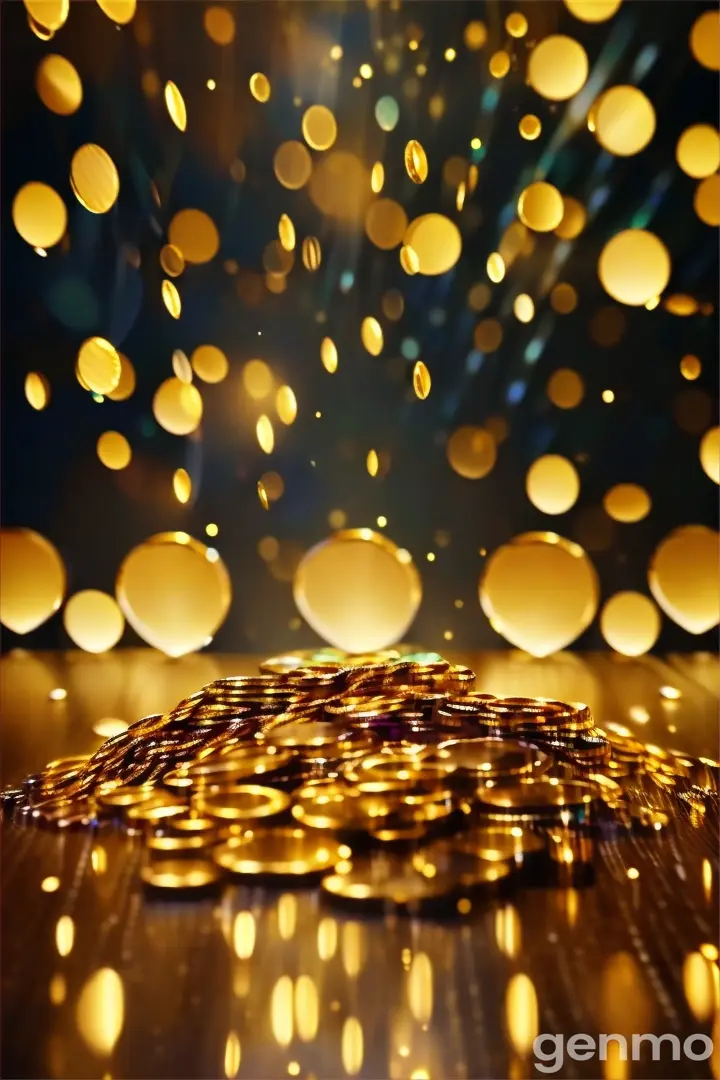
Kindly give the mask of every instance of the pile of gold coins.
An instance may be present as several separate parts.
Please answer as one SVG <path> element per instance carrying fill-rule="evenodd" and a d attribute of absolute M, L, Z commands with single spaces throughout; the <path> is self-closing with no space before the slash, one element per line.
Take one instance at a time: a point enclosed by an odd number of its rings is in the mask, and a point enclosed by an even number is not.
<path fill-rule="evenodd" d="M 233 877 L 314 884 L 335 900 L 412 908 L 427 901 L 466 903 L 468 892 L 499 887 L 529 871 L 567 882 L 578 874 L 591 874 L 596 840 L 620 842 L 632 829 L 661 830 L 679 813 L 701 822 L 710 795 L 717 792 L 717 763 L 642 744 L 621 728 L 598 729 L 587 706 L 545 699 L 503 698 L 476 691 L 473 671 L 441 660 L 398 656 L 297 664 L 298 658 L 275 658 L 263 664 L 257 676 L 219 679 L 181 702 L 167 714 L 149 716 L 104 742 L 93 755 L 59 759 L 3 796 L 3 812 L 15 822 L 63 829 L 121 827 L 143 846 L 141 877 L 150 893 L 208 890 Z"/>

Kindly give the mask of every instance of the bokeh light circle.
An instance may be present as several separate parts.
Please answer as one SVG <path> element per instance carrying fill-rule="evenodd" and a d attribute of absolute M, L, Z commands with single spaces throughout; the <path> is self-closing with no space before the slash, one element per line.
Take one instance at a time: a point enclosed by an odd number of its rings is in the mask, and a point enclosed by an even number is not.
<path fill-rule="evenodd" d="M 583 22 L 594 23 L 604 22 L 612 17 L 620 7 L 622 0 L 564 0 L 566 6 L 572 15 Z"/>
<path fill-rule="evenodd" d="M 337 137 L 337 124 L 334 115 L 330 109 L 322 105 L 313 105 L 306 110 L 302 119 L 302 128 L 303 136 L 311 148 L 320 151 L 328 150 L 334 143 Z"/>
<path fill-rule="evenodd" d="M 40 182 L 28 182 L 20 189 L 13 200 L 12 215 L 14 225 L 23 240 L 33 247 L 47 249 L 57 244 L 64 236 L 67 224 L 67 212 L 64 202 L 54 189 Z"/>
<path fill-rule="evenodd" d="M 531 502 L 537 509 L 546 514 L 555 515 L 564 513 L 574 505 L 579 495 L 580 483 L 577 471 L 571 462 L 560 455 L 548 454 L 537 459 L 531 466 L 526 476 L 526 492 Z"/>
<path fill-rule="evenodd" d="M 718 532 L 703 525 L 687 525 L 676 529 L 661 541 L 652 556 L 648 570 L 648 582 L 654 598 L 667 616 L 688 632 L 697 635 L 708 631 L 720 621 L 720 556 Z"/>
<path fill-rule="evenodd" d="M 78 201 L 89 211 L 96 214 L 105 213 L 111 209 L 118 197 L 120 186 L 117 169 L 110 155 L 101 147 L 95 144 L 85 144 L 76 151 L 71 162 L 70 175 L 71 187 Z"/>
<path fill-rule="evenodd" d="M 604 92 L 598 105 L 595 117 L 595 137 L 605 150 L 617 156 L 630 156 L 638 153 L 648 145 L 654 134 L 656 126 L 655 111 L 652 104 L 643 92 L 636 87 L 628 85 L 613 86 Z"/>
<path fill-rule="evenodd" d="M 598 275 L 605 290 L 614 299 L 629 306 L 641 306 L 662 293 L 670 279 L 671 265 L 670 256 L 663 242 L 653 234 L 641 229 L 629 229 L 616 234 L 605 244 L 598 263 Z"/>
<path fill-rule="evenodd" d="M 166 107 L 169 115 L 174 125 L 183 133 L 187 127 L 187 114 L 185 102 L 182 94 L 178 86 L 173 81 L 169 81 L 165 84 L 164 95 Z"/>
<path fill-rule="evenodd" d="M 226 8 L 213 5 L 205 9 L 203 20 L 205 31 L 210 39 L 215 43 L 222 46 L 226 46 L 232 43 L 235 37 L 236 29 L 234 16 L 231 11 Z"/>
<path fill-rule="evenodd" d="M 704 67 L 710 70 L 716 71 L 720 70 L 720 12 L 711 9 L 704 12 L 695 20 L 690 33 L 690 49 L 695 59 Z"/>
<path fill-rule="evenodd" d="M 220 245 L 220 238 L 214 222 L 205 212 L 197 209 L 187 208 L 176 213 L 170 223 L 168 233 L 170 243 L 180 251 L 185 261 L 194 264 L 202 264 L 210 261 L 216 254 Z"/>
<path fill-rule="evenodd" d="M 311 628 L 330 644 L 351 653 L 373 652 L 388 647 L 402 638 L 414 619 L 422 598 L 421 580 L 408 552 L 398 548 L 389 538 L 366 528 L 338 532 L 311 549 L 301 559 L 293 579 L 293 595 L 299 612 Z"/>
<path fill-rule="evenodd" d="M 227 616 L 232 596 L 230 579 L 224 564 L 217 551 L 184 533 L 170 532 L 156 535 L 134 548 L 125 558 L 119 570 L 116 583 L 117 599 L 128 622 L 144 641 L 174 658 L 198 650 L 209 643 Z"/>
<path fill-rule="evenodd" d="M 262 73 L 255 73 L 250 77 L 249 84 L 250 92 L 255 99 L 261 103 L 266 103 L 269 99 L 271 95 L 271 87 L 270 82 L 266 75 Z"/>
<path fill-rule="evenodd" d="M 490 473 L 495 464 L 497 456 L 496 443 L 491 433 L 484 428 L 477 426 L 465 425 L 456 429 L 449 438 L 446 447 L 446 455 L 451 468 L 459 475 L 467 479 L 476 480 L 484 477 Z"/>
<path fill-rule="evenodd" d="M 542 130 L 541 122 L 537 116 L 533 114 L 525 114 L 519 122 L 518 129 L 520 134 L 526 141 L 533 141 L 538 138 Z"/>
<path fill-rule="evenodd" d="M 189 434 L 197 428 L 202 418 L 203 408 L 202 398 L 196 386 L 184 383 L 175 377 L 170 377 L 160 385 L 153 398 L 153 413 L 159 425 L 169 433 L 180 436 Z"/>
<path fill-rule="evenodd" d="M 42 411 L 49 404 L 51 392 L 49 383 L 47 379 L 42 373 L 36 372 L 30 372 L 26 375 L 24 387 L 25 395 L 26 399 L 33 409 L 37 411 Z"/>
<path fill-rule="evenodd" d="M 105 396 L 114 401 L 121 401 L 126 400 L 131 397 L 135 389 L 136 383 L 136 378 L 134 369 L 132 364 L 124 354 L 119 353 L 121 369 L 118 383 L 113 389 L 107 392 Z"/>
<path fill-rule="evenodd" d="M 591 561 L 580 546 L 554 533 L 532 532 L 520 535 L 496 550 L 489 558 L 480 582 L 480 600 L 482 608 L 494 630 L 512 644 L 537 657 L 544 657 L 571 644 L 592 623 L 599 601 L 599 582 Z"/>
<path fill-rule="evenodd" d="M 553 185 L 543 181 L 538 181 L 528 186 L 521 194 L 518 201 L 518 215 L 524 224 L 535 231 L 544 232 L 552 231 L 558 227 L 563 219 L 564 207 L 562 195 Z"/>
<path fill-rule="evenodd" d="M 705 432 L 701 440 L 699 450 L 699 456 L 702 467 L 707 476 L 717 484 L 720 484 L 720 427 L 716 426 Z"/>
<path fill-rule="evenodd" d="M 197 377 L 210 384 L 221 382 L 227 375 L 229 368 L 227 359 L 223 351 L 214 345 L 201 345 L 196 348 L 191 357 L 191 366 Z"/>
<path fill-rule="evenodd" d="M 676 148 L 676 159 L 681 169 L 689 176 L 695 179 L 703 179 L 717 172 L 720 167 L 720 134 L 716 128 L 708 124 L 697 124 L 689 127 L 683 132 L 678 141 Z"/>
<path fill-rule="evenodd" d="M 457 263 L 462 250 L 462 239 L 459 230 L 453 221 L 443 215 L 435 213 L 428 213 L 414 219 L 409 225 L 404 238 L 404 245 L 411 247 L 417 256 L 419 265 L 419 273 L 430 276 L 445 273 Z"/>
<path fill-rule="evenodd" d="M 528 63 L 528 81 L 531 87 L 544 98 L 553 101 L 564 101 L 574 96 L 584 85 L 587 79 L 589 68 L 587 55 L 583 47 L 574 39 L 564 35 L 551 35 L 538 43 L 531 52 Z"/>
<path fill-rule="evenodd" d="M 66 631 L 71 639 L 79 648 L 91 653 L 103 653 L 113 648 L 122 636 L 125 624 L 124 616 L 113 596 L 98 590 L 88 589 L 76 593 L 67 601 L 63 613 L 63 623 Z"/>
<path fill-rule="evenodd" d="M 290 190 L 297 190 L 303 187 L 309 180 L 312 172 L 312 159 L 306 146 L 298 141 L 290 140 L 280 144 L 275 153 L 273 161 L 275 176 L 284 187 Z"/>
<path fill-rule="evenodd" d="M 547 394 L 553 404 L 560 408 L 569 409 L 577 407 L 583 399 L 585 390 L 584 383 L 581 377 L 576 371 L 566 368 L 562 368 L 555 371 L 550 378 L 547 385 Z"/>
<path fill-rule="evenodd" d="M 720 175 L 714 174 L 703 179 L 696 189 L 694 200 L 694 208 L 697 215 L 705 224 L 712 226 L 720 226 Z"/>
<path fill-rule="evenodd" d="M 382 327 L 376 318 L 369 316 L 363 319 L 361 326 L 361 336 L 362 344 L 370 355 L 375 356 L 379 356 L 382 351 L 384 342 Z"/>
<path fill-rule="evenodd" d="M 105 431 L 98 439 L 96 448 L 98 457 L 103 465 L 112 470 L 122 470 L 130 463 L 132 456 L 131 446 L 125 436 L 116 431 Z"/>
<path fill-rule="evenodd" d="M 308 190 L 312 202 L 323 214 L 347 224 L 356 224 L 362 222 L 366 209 L 372 197 L 372 190 L 370 184 L 370 172 L 355 154 L 345 151 L 332 150 L 323 156 L 312 171 Z M 304 152 L 310 157 L 309 153 L 303 145 Z"/>
<path fill-rule="evenodd" d="M 375 246 L 383 250 L 390 250 L 401 244 L 407 229 L 408 221 L 404 208 L 394 200 L 387 198 L 379 198 L 369 205 L 365 218 L 365 230 L 368 237 Z"/>
<path fill-rule="evenodd" d="M 78 374 L 90 391 L 98 394 L 105 395 L 116 389 L 119 383 L 122 369 L 119 354 L 112 344 L 104 338 L 98 337 L 91 337 L 82 344 L 78 352 L 77 367 Z"/>
<path fill-rule="evenodd" d="M 37 69 L 35 83 L 38 95 L 45 106 L 55 114 L 65 116 L 73 114 L 80 107 L 83 97 L 83 91 L 81 79 L 74 65 L 64 57 L 56 54 L 49 54 L 42 59 Z"/>
<path fill-rule="evenodd" d="M 69 0 L 24 0 L 24 5 L 29 17 L 51 36 L 64 25 L 68 17 L 70 4 Z"/>
<path fill-rule="evenodd" d="M 570 196 L 563 196 L 563 216 L 554 233 L 562 239 L 569 240 L 576 238 L 582 231 L 585 226 L 587 215 L 585 208 L 578 200 Z"/>
<path fill-rule="evenodd" d="M 603 505 L 607 514 L 617 522 L 626 523 L 635 523 L 644 519 L 650 512 L 652 505 L 651 498 L 645 489 L 638 485 L 629 483 L 622 483 L 614 486 L 606 492 L 603 498 Z"/>
<path fill-rule="evenodd" d="M 397 125 L 399 118 L 399 106 L 394 97 L 387 95 L 378 99 L 375 106 L 375 117 L 379 127 L 386 132 L 392 131 Z"/>
<path fill-rule="evenodd" d="M 0 623 L 17 634 L 26 634 L 43 624 L 61 605 L 66 590 L 66 574 L 63 560 L 53 545 L 37 532 L 26 528 L 2 528 L 0 532 Z"/>
<path fill-rule="evenodd" d="M 610 647 L 620 654 L 633 657 L 644 655 L 654 646 L 659 636 L 662 622 L 660 612 L 650 598 L 640 593 L 632 591 L 623 591 L 615 594 L 606 601 L 600 613 L 600 628 L 604 639 Z"/>

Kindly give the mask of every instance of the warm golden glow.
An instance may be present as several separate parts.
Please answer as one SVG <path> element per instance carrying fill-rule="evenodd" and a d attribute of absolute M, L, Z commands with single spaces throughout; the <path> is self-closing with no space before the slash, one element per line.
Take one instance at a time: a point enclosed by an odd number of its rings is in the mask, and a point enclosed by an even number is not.
<path fill-rule="evenodd" d="M 560 408 L 569 409 L 577 407 L 583 399 L 585 390 L 583 381 L 580 375 L 572 369 L 562 368 L 555 371 L 548 382 L 547 393 L 553 404 Z"/>
<path fill-rule="evenodd" d="M 169 224 L 168 233 L 170 243 L 180 251 L 185 261 L 194 264 L 202 264 L 210 261 L 218 251 L 220 243 L 219 233 L 212 219 L 203 211 L 195 209 L 184 209 L 176 213 Z"/>
<path fill-rule="evenodd" d="M 533 505 L 543 513 L 552 515 L 564 513 L 574 505 L 579 494 L 580 486 L 579 476 L 572 463 L 560 455 L 545 455 L 535 461 L 528 471 L 526 478 L 526 492 Z"/>
<path fill-rule="evenodd" d="M 113 648 L 122 637 L 125 623 L 123 615 L 114 597 L 97 590 L 84 590 L 75 594 L 67 601 L 63 614 L 63 624 L 68 635 L 79 648 L 91 653 L 101 653 Z"/>
<path fill-rule="evenodd" d="M 79 349 L 77 363 L 77 373 L 89 390 L 95 393 L 103 395 L 113 391 L 119 384 L 121 372 L 121 364 L 119 355 L 113 345 L 108 341 L 99 337 L 93 337 L 86 340 Z"/>
<path fill-rule="evenodd" d="M 87 1047 L 98 1057 L 110 1057 L 122 1032 L 124 1021 L 124 990 L 121 978 L 113 969 L 105 967 L 98 970 L 90 977 L 81 990 L 77 1005 L 76 1013 L 78 1030 Z"/>
<path fill-rule="evenodd" d="M 720 427 L 716 426 L 708 430 L 701 439 L 699 450 L 700 462 L 705 473 L 715 484 L 720 484 Z"/>
<path fill-rule="evenodd" d="M 627 656 L 641 656 L 652 648 L 657 640 L 661 627 L 661 619 L 659 611 L 651 599 L 637 592 L 626 591 L 617 593 L 608 599 L 602 609 L 600 616 L 600 627 L 603 636 L 608 645 L 616 651 Z"/>
<path fill-rule="evenodd" d="M 302 128 L 303 136 L 310 147 L 315 150 L 322 151 L 329 149 L 335 142 L 337 135 L 337 125 L 334 115 L 330 109 L 321 105 L 313 105 L 308 108 L 302 117 Z"/>
<path fill-rule="evenodd" d="M 319 998 L 317 988 L 313 979 L 307 975 L 300 975 L 295 984 L 294 1000 L 295 1018 L 295 1028 L 298 1038 L 303 1042 L 311 1042 L 316 1038 L 319 1025 Z"/>
<path fill-rule="evenodd" d="M 564 0 L 566 7 L 575 17 L 584 22 L 593 23 L 603 22 L 611 18 L 618 10 L 623 0 Z"/>
<path fill-rule="evenodd" d="M 400 551 L 388 537 L 365 528 L 336 533 L 307 552 L 298 566 L 293 583 L 294 599 L 300 613 L 309 625 L 328 643 L 349 652 L 362 653 L 386 648 L 400 639 L 407 631 L 418 610 L 422 594 L 420 578 L 413 563 L 400 558 Z"/>
<path fill-rule="evenodd" d="M 650 512 L 652 504 L 650 497 L 646 490 L 638 485 L 632 484 L 619 484 L 608 490 L 603 498 L 603 505 L 607 514 L 616 521 L 624 523 L 635 523 L 645 518 Z"/>
<path fill-rule="evenodd" d="M 409 177 L 416 184 L 421 184 L 427 179 L 428 173 L 428 163 L 426 154 L 422 145 L 416 140 L 410 140 L 405 147 L 404 158 L 406 170 Z"/>
<path fill-rule="evenodd" d="M 43 624 L 60 606 L 65 593 L 66 583 L 65 567 L 59 554 L 52 544 L 38 533 L 24 528 L 5 528 L 0 530 L 0 621 L 4 626 L 18 634 L 26 634 Z"/>
<path fill-rule="evenodd" d="M 459 259 L 462 249 L 462 239 L 457 225 L 447 217 L 436 213 L 428 213 L 414 219 L 409 225 L 404 238 L 404 245 L 412 248 L 418 258 L 418 273 L 431 276 L 442 274 L 453 267 Z"/>
<path fill-rule="evenodd" d="M 52 112 L 64 116 L 71 115 L 80 107 L 83 97 L 83 89 L 81 79 L 74 65 L 64 57 L 55 54 L 51 54 L 44 57 L 38 66 L 35 79 L 37 93 L 44 105 Z"/>
<path fill-rule="evenodd" d="M 290 386 L 284 385 L 277 390 L 276 397 L 276 408 L 279 418 L 284 425 L 291 425 L 297 417 L 297 403 L 294 392 Z"/>
<path fill-rule="evenodd" d="M 689 176 L 696 179 L 706 178 L 715 173 L 720 167 L 720 134 L 717 129 L 707 124 L 697 124 L 689 127 L 682 133 L 676 147 L 676 160 L 681 169 Z"/>
<path fill-rule="evenodd" d="M 598 261 L 598 275 L 605 290 L 613 299 L 630 306 L 639 306 L 663 292 L 669 280 L 671 269 L 670 256 L 663 242 L 653 234 L 641 229 L 629 229 L 615 235 L 605 245 Z"/>
<path fill-rule="evenodd" d="M 580 546 L 553 533 L 525 533 L 498 549 L 489 557 L 480 585 L 481 605 L 494 630 L 511 643 L 538 657 L 546 656 L 572 643 L 590 624 L 595 616 L 599 599 L 599 583 L 594 567 Z"/>
<path fill-rule="evenodd" d="M 165 86 L 164 95 L 166 107 L 171 120 L 176 127 L 182 132 L 186 131 L 187 123 L 187 115 L 185 102 L 182 93 L 174 82 L 168 81 Z"/>
<path fill-rule="evenodd" d="M 379 322 L 376 318 L 370 316 L 363 319 L 361 326 L 361 338 L 363 346 L 370 355 L 375 356 L 379 356 L 382 351 L 384 342 L 383 337 L 383 332 Z"/>
<path fill-rule="evenodd" d="M 383 250 L 390 250 L 401 244 L 407 228 L 408 222 L 407 216 L 402 206 L 391 198 L 381 198 L 372 202 L 368 208 L 365 218 L 365 232 L 373 244 Z"/>
<path fill-rule="evenodd" d="M 562 35 L 551 35 L 540 41 L 531 52 L 528 63 L 527 79 L 531 87 L 544 98 L 553 101 L 564 101 L 574 96 L 584 85 L 587 79 L 589 68 L 587 55 L 583 47 L 572 38 Z"/>
<path fill-rule="evenodd" d="M 501 255 L 497 252 L 494 252 L 488 257 L 486 267 L 487 275 L 493 283 L 498 283 L 502 281 L 505 275 L 505 264 Z"/>
<path fill-rule="evenodd" d="M 250 92 L 255 99 L 261 103 L 266 103 L 269 99 L 271 95 L 271 85 L 267 76 L 262 73 L 255 73 L 250 77 L 249 84 Z"/>
<path fill-rule="evenodd" d="M 692 634 L 700 634 L 712 629 L 720 620 L 720 588 L 718 532 L 702 525 L 687 525 L 674 530 L 657 547 L 651 559 L 648 571 L 648 580 L 652 594 L 664 612 L 676 623 Z"/>
<path fill-rule="evenodd" d="M 408 1003 L 413 1016 L 420 1024 L 427 1024 L 431 1020 L 433 1012 L 433 969 L 431 961 L 427 954 L 423 952 L 414 954 L 407 979 L 407 985 Z"/>
<path fill-rule="evenodd" d="M 700 14 L 693 24 L 690 35 L 690 49 L 697 62 L 707 69 L 715 71 L 720 70 L 720 12 L 711 9 Z"/>
<path fill-rule="evenodd" d="M 201 394 L 195 386 L 184 383 L 174 376 L 161 383 L 153 398 L 153 413 L 159 425 L 165 430 L 175 435 L 188 435 L 197 428 L 202 418 L 203 404 Z"/>
<path fill-rule="evenodd" d="M 263 413 L 258 419 L 256 425 L 256 435 L 259 446 L 264 453 L 269 454 L 273 453 L 275 439 L 273 426 L 268 416 Z"/>
<path fill-rule="evenodd" d="M 338 365 L 338 358 L 337 349 L 332 339 L 328 337 L 324 337 L 321 343 L 321 348 L 320 352 L 322 365 L 328 373 L 332 374 L 336 372 Z"/>
<path fill-rule="evenodd" d="M 100 146 L 93 144 L 86 144 L 78 149 L 73 156 L 70 169 L 70 180 L 72 189 L 79 202 L 89 211 L 96 214 L 106 213 L 116 202 L 120 188 L 119 178 L 116 166 L 108 153 Z"/>
<path fill-rule="evenodd" d="M 539 1032 L 539 1015 L 537 995 L 534 985 L 529 976 L 523 973 L 512 975 L 507 987 L 505 999 L 505 1018 L 509 1039 L 515 1051 L 522 1056 L 530 1055 L 534 1041 Z"/>
<path fill-rule="evenodd" d="M 275 152 L 274 161 L 274 174 L 282 186 L 290 190 L 296 190 L 302 188 L 310 178 L 313 166 L 312 159 L 306 146 L 298 141 L 290 140 L 281 144 Z"/>
<path fill-rule="evenodd" d="M 341 1054 L 343 1066 L 348 1076 L 356 1076 L 362 1068 L 364 1051 L 362 1026 L 357 1018 L 350 1016 L 344 1021 L 341 1040 Z"/>
<path fill-rule="evenodd" d="M 203 21 L 205 30 L 210 39 L 218 45 L 225 46 L 231 44 L 235 37 L 236 30 L 234 17 L 231 11 L 224 7 L 216 6 L 211 6 L 205 9 Z"/>
<path fill-rule="evenodd" d="M 224 1073 L 227 1080 L 233 1080 L 236 1078 L 240 1068 L 242 1057 L 240 1039 L 236 1031 L 232 1030 L 228 1034 L 225 1045 L 224 1060 Z"/>
<path fill-rule="evenodd" d="M 610 153 L 620 156 L 630 156 L 638 153 L 646 147 L 653 137 L 656 125 L 655 112 L 652 104 L 642 91 L 633 86 L 613 86 L 604 92 L 598 104 L 594 119 L 594 134 L 599 143 Z"/>
<path fill-rule="evenodd" d="M 538 138 L 542 130 L 541 122 L 538 117 L 533 114 L 527 114 L 521 118 L 518 127 L 519 132 L 523 139 L 529 141 L 533 141 Z"/>
<path fill-rule="evenodd" d="M 55 941 L 58 954 L 62 957 L 67 957 L 71 952 L 73 948 L 75 935 L 75 925 L 73 919 L 67 915 L 63 915 L 58 920 L 55 929 Z"/>
<path fill-rule="evenodd" d="M 280 1047 L 288 1047 L 292 1041 L 294 1028 L 293 1022 L 294 1002 L 293 981 L 288 975 L 282 975 L 274 985 L 271 997 L 271 1024 L 273 1036 Z"/>
<path fill-rule="evenodd" d="M 522 192 L 518 201 L 518 214 L 521 220 L 527 227 L 540 232 L 547 232 L 556 229 L 562 221 L 564 210 L 563 198 L 559 191 L 552 185 L 541 180 L 530 185 Z"/>
<path fill-rule="evenodd" d="M 255 918 L 252 912 L 246 910 L 237 913 L 233 922 L 233 948 L 237 957 L 241 959 L 249 959 L 253 954 L 256 937 L 256 927 Z"/>
<path fill-rule="evenodd" d="M 34 410 L 41 411 L 49 404 L 50 398 L 50 385 L 46 377 L 40 373 L 36 372 L 29 372 L 25 380 L 25 398 Z"/>
<path fill-rule="evenodd" d="M 492 469 L 495 463 L 497 454 L 495 441 L 489 431 L 483 428 L 471 426 L 462 426 L 452 433 L 447 443 L 446 452 L 449 463 L 455 472 L 467 479 L 475 480 L 486 476 Z"/>
<path fill-rule="evenodd" d="M 156 535 L 133 549 L 126 557 L 119 570 L 116 585 L 116 595 L 127 620 L 144 641 L 171 656 L 181 656 L 207 645 L 224 621 L 230 606 L 231 586 L 227 571 L 216 550 L 208 547 L 184 533 L 164 533 Z"/>

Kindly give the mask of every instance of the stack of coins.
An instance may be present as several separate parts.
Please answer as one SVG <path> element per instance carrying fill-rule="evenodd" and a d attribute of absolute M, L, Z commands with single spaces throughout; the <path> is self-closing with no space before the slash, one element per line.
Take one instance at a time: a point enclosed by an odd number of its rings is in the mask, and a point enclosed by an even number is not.
<path fill-rule="evenodd" d="M 566 884 L 575 874 L 591 872 L 597 838 L 610 843 L 632 829 L 661 830 L 679 813 L 701 818 L 718 788 L 718 763 L 642 744 L 621 728 L 598 729 L 587 705 L 543 699 L 499 697 L 476 691 L 474 672 L 439 659 L 363 658 L 291 666 L 287 657 L 266 661 L 257 676 L 219 679 L 182 701 L 167 714 L 148 716 L 102 744 L 93 755 L 58 759 L 3 796 L 3 814 L 17 823 L 55 828 L 122 829 L 143 845 L 142 880 L 152 894 L 211 889 L 231 878 L 315 882 L 335 901 L 416 908 L 420 903 L 447 903 L 471 890 L 498 888 L 531 872 L 561 874 Z"/>

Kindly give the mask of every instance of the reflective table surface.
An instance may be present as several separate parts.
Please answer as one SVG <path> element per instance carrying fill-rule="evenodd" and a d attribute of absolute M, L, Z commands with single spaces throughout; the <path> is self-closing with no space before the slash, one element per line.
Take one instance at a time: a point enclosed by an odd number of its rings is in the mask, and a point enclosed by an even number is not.
<path fill-rule="evenodd" d="M 717 795 L 709 794 L 703 812 L 684 816 L 660 832 L 632 831 L 618 843 L 596 838 L 593 865 L 581 875 L 559 869 L 553 880 L 524 872 L 512 889 L 431 914 L 338 909 L 316 890 L 230 884 L 200 898 L 155 900 L 139 882 L 142 844 L 110 827 L 61 833 L 4 822 L 2 870 L 2 1076 L 75 1078 L 344 1077 L 466 1080 L 547 1075 L 609 1079 L 719 1076 Z M 173 661 L 139 648 L 107 654 L 13 652 L 0 660 L 3 786 L 15 784 L 53 758 L 97 749 L 109 719 L 131 722 L 169 707 L 217 677 L 257 672 L 258 657 L 201 654 Z M 477 671 L 477 688 L 494 694 L 551 697 L 589 703 L 599 724 L 620 723 L 645 743 L 718 757 L 718 658 L 703 654 L 629 660 L 606 654 L 563 654 L 541 661 L 512 652 L 447 653 Z M 602 1032 L 626 1037 L 629 1060 L 622 1060 L 621 1040 L 610 1040 L 606 1054 L 571 1054 L 569 1038 L 583 1033 L 596 1041 Z M 654 1061 L 652 1042 L 645 1040 L 632 1061 L 632 1034 L 675 1035 L 681 1058 L 674 1061 L 672 1039 L 660 1044 Z M 707 1042 L 684 1042 L 694 1034 L 714 1036 L 714 1056 L 697 1061 Z M 542 1043 L 545 1071 L 539 1071 L 532 1041 L 540 1033 L 554 1036 Z"/>

